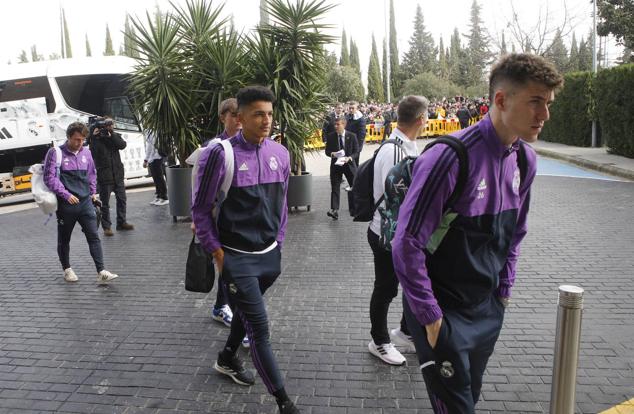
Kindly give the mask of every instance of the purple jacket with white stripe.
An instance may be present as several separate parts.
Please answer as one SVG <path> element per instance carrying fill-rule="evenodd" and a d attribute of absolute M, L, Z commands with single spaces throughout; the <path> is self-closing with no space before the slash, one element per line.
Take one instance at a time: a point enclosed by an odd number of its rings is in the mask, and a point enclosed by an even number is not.
<path fill-rule="evenodd" d="M 44 181 L 47 187 L 52 191 L 66 204 L 71 195 L 75 195 L 81 202 L 96 193 L 96 171 L 94 162 L 91 152 L 87 147 L 83 146 L 76 155 L 67 149 L 67 144 L 60 145 L 62 157 L 59 175 L 57 173 L 57 167 L 56 152 L 54 148 L 49 149 L 45 158 L 44 169 Z"/>
<path fill-rule="evenodd" d="M 284 240 L 287 218 L 287 205 L 286 198 L 290 168 L 289 153 L 283 146 L 269 139 L 265 139 L 261 144 L 255 145 L 247 142 L 241 132 L 229 140 L 234 151 L 234 177 L 226 198 L 221 206 L 217 221 L 212 216 L 217 194 L 225 176 L 225 155 L 222 146 L 218 143 L 204 148 L 198 161 L 198 170 L 196 180 L 199 184 L 196 190 L 191 210 L 197 236 L 206 252 L 212 252 L 223 246 L 247 252 L 258 252 L 266 249 L 276 242 L 281 246 Z"/>
<path fill-rule="evenodd" d="M 455 186 L 459 169 L 456 153 L 445 144 L 435 145 L 418 158 L 414 165 L 412 182 L 399 212 L 397 231 L 392 242 L 392 251 L 395 271 L 411 309 L 421 324 L 428 324 L 442 317 L 442 308 L 463 308 L 477 305 L 495 292 L 499 297 L 509 297 L 515 278 L 515 270 L 520 244 L 527 231 L 527 214 L 529 209 L 530 189 L 536 173 L 536 156 L 534 150 L 526 144 L 527 172 L 525 182 L 521 182 L 517 161 L 518 141 L 510 147 L 503 146 L 488 115 L 480 122 L 455 134 L 466 145 L 469 162 L 468 179 L 463 192 L 452 208 L 452 213 L 443 218 L 447 201 Z"/>

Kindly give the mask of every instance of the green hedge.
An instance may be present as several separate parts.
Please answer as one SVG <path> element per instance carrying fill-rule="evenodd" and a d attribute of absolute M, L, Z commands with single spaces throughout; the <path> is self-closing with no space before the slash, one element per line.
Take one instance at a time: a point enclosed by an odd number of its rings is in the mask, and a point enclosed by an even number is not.
<path fill-rule="evenodd" d="M 634 63 L 600 71 L 597 75 L 593 88 L 595 93 L 596 109 L 602 128 L 602 139 L 610 153 L 622 155 L 634 159 Z"/>
<path fill-rule="evenodd" d="M 565 81 L 563 89 L 559 92 L 550 108 L 550 120 L 546 122 L 540 136 L 541 140 L 576 146 L 587 147 L 591 146 L 591 94 L 592 76 L 591 72 L 575 72 L 564 75 Z"/>

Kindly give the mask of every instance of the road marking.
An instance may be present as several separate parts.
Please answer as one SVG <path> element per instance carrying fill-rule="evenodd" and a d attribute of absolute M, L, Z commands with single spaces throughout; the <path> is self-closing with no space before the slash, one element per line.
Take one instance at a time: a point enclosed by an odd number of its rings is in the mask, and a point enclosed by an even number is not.
<path fill-rule="evenodd" d="M 613 407 L 607 410 L 600 413 L 598 414 L 634 414 L 634 398 L 631 399 Z"/>

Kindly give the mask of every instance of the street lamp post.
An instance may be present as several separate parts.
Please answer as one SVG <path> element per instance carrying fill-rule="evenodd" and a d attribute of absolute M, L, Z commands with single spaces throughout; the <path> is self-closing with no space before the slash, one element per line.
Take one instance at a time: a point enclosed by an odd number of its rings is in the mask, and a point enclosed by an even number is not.
<path fill-rule="evenodd" d="M 596 16 L 597 12 L 596 7 L 596 0 L 592 0 L 593 6 L 593 19 L 592 42 L 592 70 L 595 77 L 597 72 L 597 63 L 596 40 Z M 591 145 L 593 147 L 598 147 L 597 138 L 597 129 L 596 120 L 594 119 L 592 120 Z"/>

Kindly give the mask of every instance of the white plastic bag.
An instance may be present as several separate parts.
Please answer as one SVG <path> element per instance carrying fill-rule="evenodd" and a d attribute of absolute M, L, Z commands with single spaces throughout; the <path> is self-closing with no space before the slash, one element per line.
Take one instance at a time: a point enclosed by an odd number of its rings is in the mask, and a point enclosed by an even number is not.
<path fill-rule="evenodd" d="M 39 206 L 43 213 L 49 215 L 53 213 L 57 210 L 57 197 L 46 185 L 44 181 L 44 164 L 34 164 L 28 170 L 32 173 L 31 182 L 31 191 L 36 204 Z"/>

